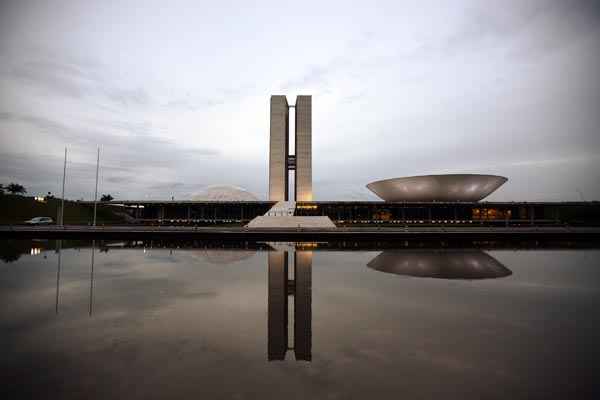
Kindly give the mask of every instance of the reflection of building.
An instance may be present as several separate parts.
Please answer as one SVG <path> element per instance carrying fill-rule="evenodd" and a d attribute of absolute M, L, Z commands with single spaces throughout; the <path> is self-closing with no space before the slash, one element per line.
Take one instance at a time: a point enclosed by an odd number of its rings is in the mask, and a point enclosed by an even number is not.
<path fill-rule="evenodd" d="M 294 261 L 295 265 L 294 274 L 294 339 L 294 348 L 296 359 L 310 361 L 311 357 L 312 333 L 312 252 L 308 251 L 296 251 L 294 254 Z"/>
<path fill-rule="evenodd" d="M 268 256 L 268 342 L 268 360 L 284 360 L 288 349 L 293 349 L 297 360 L 311 361 L 312 335 L 312 251 L 294 251 L 294 280 L 289 279 L 288 272 L 288 251 L 271 251 Z M 292 347 L 288 343 L 289 333 L 288 300 L 291 295 L 294 306 L 294 325 Z"/>
<path fill-rule="evenodd" d="M 473 202 L 478 201 L 489 195 L 507 181 L 505 177 L 493 175 L 467 174 L 447 174 L 443 175 L 431 175 L 396 178 L 377 181 L 369 183 L 366 187 L 385 201 L 394 202 L 415 202 L 450 201 L 462 201 Z"/>
<path fill-rule="evenodd" d="M 295 171 L 295 201 L 312 201 L 312 96 L 297 96 L 295 106 L 289 106 L 285 96 L 271 96 L 270 113 L 270 142 L 269 165 L 269 201 L 289 201 L 288 183 L 289 171 Z M 295 155 L 289 155 L 289 111 L 291 107 L 295 107 Z"/>
<path fill-rule="evenodd" d="M 288 349 L 288 334 L 287 330 L 288 322 L 288 293 L 287 289 L 288 279 L 288 252 L 269 252 L 268 257 L 268 360 L 283 360 Z"/>
<path fill-rule="evenodd" d="M 369 268 L 379 271 L 393 274 L 410 276 L 446 279 L 480 279 L 505 277 L 513 273 L 493 257 L 481 250 L 475 249 L 451 249 L 437 250 L 415 249 L 405 250 L 395 249 L 393 250 L 385 250 L 367 264 Z"/>

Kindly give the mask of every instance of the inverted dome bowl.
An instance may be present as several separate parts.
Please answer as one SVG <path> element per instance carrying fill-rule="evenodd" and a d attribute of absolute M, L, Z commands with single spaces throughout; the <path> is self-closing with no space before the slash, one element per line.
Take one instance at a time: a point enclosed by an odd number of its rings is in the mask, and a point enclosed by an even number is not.
<path fill-rule="evenodd" d="M 429 175 L 395 178 L 371 182 L 365 186 L 382 199 L 389 202 L 418 202 L 447 201 L 452 202 L 457 201 L 472 202 L 479 201 L 493 192 L 509 179 L 505 177 L 494 175 L 468 174 L 446 174 L 442 175 Z"/>
<path fill-rule="evenodd" d="M 451 279 L 485 279 L 509 276 L 513 273 L 497 260 L 481 250 L 454 250 L 450 249 L 441 251 L 417 249 L 413 250 L 385 250 L 367 264 L 369 268 L 379 271 L 392 274 L 428 278 Z"/>

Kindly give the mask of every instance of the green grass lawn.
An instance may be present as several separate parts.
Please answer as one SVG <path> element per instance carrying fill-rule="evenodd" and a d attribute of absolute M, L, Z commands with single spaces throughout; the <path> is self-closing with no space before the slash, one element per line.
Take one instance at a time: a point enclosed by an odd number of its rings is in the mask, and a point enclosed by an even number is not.
<path fill-rule="evenodd" d="M 52 217 L 56 222 L 61 203 L 60 199 L 49 199 L 44 202 L 38 202 L 32 197 L 8 194 L 4 194 L 0 196 L 0 224 L 18 224 L 35 217 Z M 65 211 L 64 224 L 91 224 L 93 219 L 93 207 L 89 205 L 85 205 L 74 201 L 65 201 Z M 123 217 L 116 215 L 107 208 L 99 207 L 97 211 L 97 224 L 113 224 L 125 222 Z"/>

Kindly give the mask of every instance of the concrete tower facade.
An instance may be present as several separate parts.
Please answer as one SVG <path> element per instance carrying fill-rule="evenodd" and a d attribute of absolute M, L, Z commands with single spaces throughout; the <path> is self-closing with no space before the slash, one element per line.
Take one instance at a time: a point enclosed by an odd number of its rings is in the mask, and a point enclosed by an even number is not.
<path fill-rule="evenodd" d="M 295 184 L 295 196 L 297 201 L 313 201 L 312 190 L 312 96 L 298 96 L 296 100 L 295 111 L 295 149 L 296 155 L 295 159 L 296 163 Z"/>
<path fill-rule="evenodd" d="M 270 142 L 269 165 L 269 201 L 289 201 L 288 183 L 290 170 L 295 170 L 295 201 L 312 201 L 312 96 L 298 96 L 295 105 L 289 106 L 286 96 L 278 95 L 272 95 L 270 102 Z M 289 111 L 290 107 L 295 107 L 295 155 L 289 155 Z"/>
<path fill-rule="evenodd" d="M 285 96 L 277 95 L 273 95 L 270 101 L 270 140 L 269 163 L 269 200 L 274 201 L 284 201 L 288 200 L 288 163 L 289 141 L 289 106 Z"/>

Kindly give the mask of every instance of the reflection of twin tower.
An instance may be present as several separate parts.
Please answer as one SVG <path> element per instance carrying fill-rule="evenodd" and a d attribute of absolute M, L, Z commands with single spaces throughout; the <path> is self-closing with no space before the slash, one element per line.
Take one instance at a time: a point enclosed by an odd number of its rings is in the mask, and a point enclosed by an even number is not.
<path fill-rule="evenodd" d="M 269 201 L 289 201 L 289 171 L 295 171 L 294 201 L 309 201 L 313 199 L 312 190 L 312 96 L 297 96 L 295 105 L 288 105 L 286 96 L 280 95 L 273 95 L 270 101 L 270 141 L 269 164 Z M 289 136 L 289 108 L 295 108 L 295 154 L 290 155 Z"/>
<path fill-rule="evenodd" d="M 311 361 L 312 357 L 312 270 L 313 250 L 302 250 L 303 246 L 299 245 L 286 247 L 291 251 L 268 251 L 268 360 L 285 360 L 288 349 L 294 351 L 296 360 Z M 512 272 L 492 256 L 478 249 L 445 249 L 441 250 L 423 249 L 389 249 L 380 253 L 366 265 L 373 270 L 399 275 L 423 278 L 454 279 L 464 279 L 468 280 L 498 278 L 509 276 Z M 55 313 L 59 313 L 62 241 L 58 239 L 56 250 L 58 257 L 56 284 Z M 89 315 L 92 317 L 94 289 L 94 258 L 96 242 L 92 241 L 89 295 Z M 240 261 L 254 254 L 246 249 L 233 257 L 226 258 L 225 263 Z M 293 340 L 289 338 L 289 298 L 293 300 Z M 207 257 L 207 261 L 223 263 L 223 250 L 217 250 L 218 257 Z M 293 268 L 291 280 L 288 268 L 289 252 L 292 252 Z M 132 247 L 138 247 L 137 242 Z"/>
<path fill-rule="evenodd" d="M 268 360 L 284 360 L 288 350 L 294 350 L 296 360 L 311 361 L 312 335 L 312 251 L 297 250 L 293 252 L 293 280 L 288 277 L 288 251 L 273 251 L 268 253 L 268 279 L 269 283 L 268 300 Z M 288 314 L 288 300 L 291 296 L 293 303 L 293 336 L 292 347 L 288 345 L 289 338 L 288 327 L 289 323 Z"/>
<path fill-rule="evenodd" d="M 293 267 L 293 279 L 289 278 L 288 263 L 288 251 L 272 251 L 268 253 L 268 360 L 284 360 L 288 350 L 294 350 L 296 360 L 310 361 L 312 357 L 312 251 L 298 250 L 292 251 Z M 391 249 L 382 252 L 369 262 L 367 266 L 374 270 L 398 275 L 427 278 L 472 280 L 508 277 L 512 272 L 492 256 L 478 249 L 446 249 L 442 250 L 420 249 Z M 289 339 L 289 321 L 288 314 L 290 297 L 293 301 L 293 340 Z"/>

